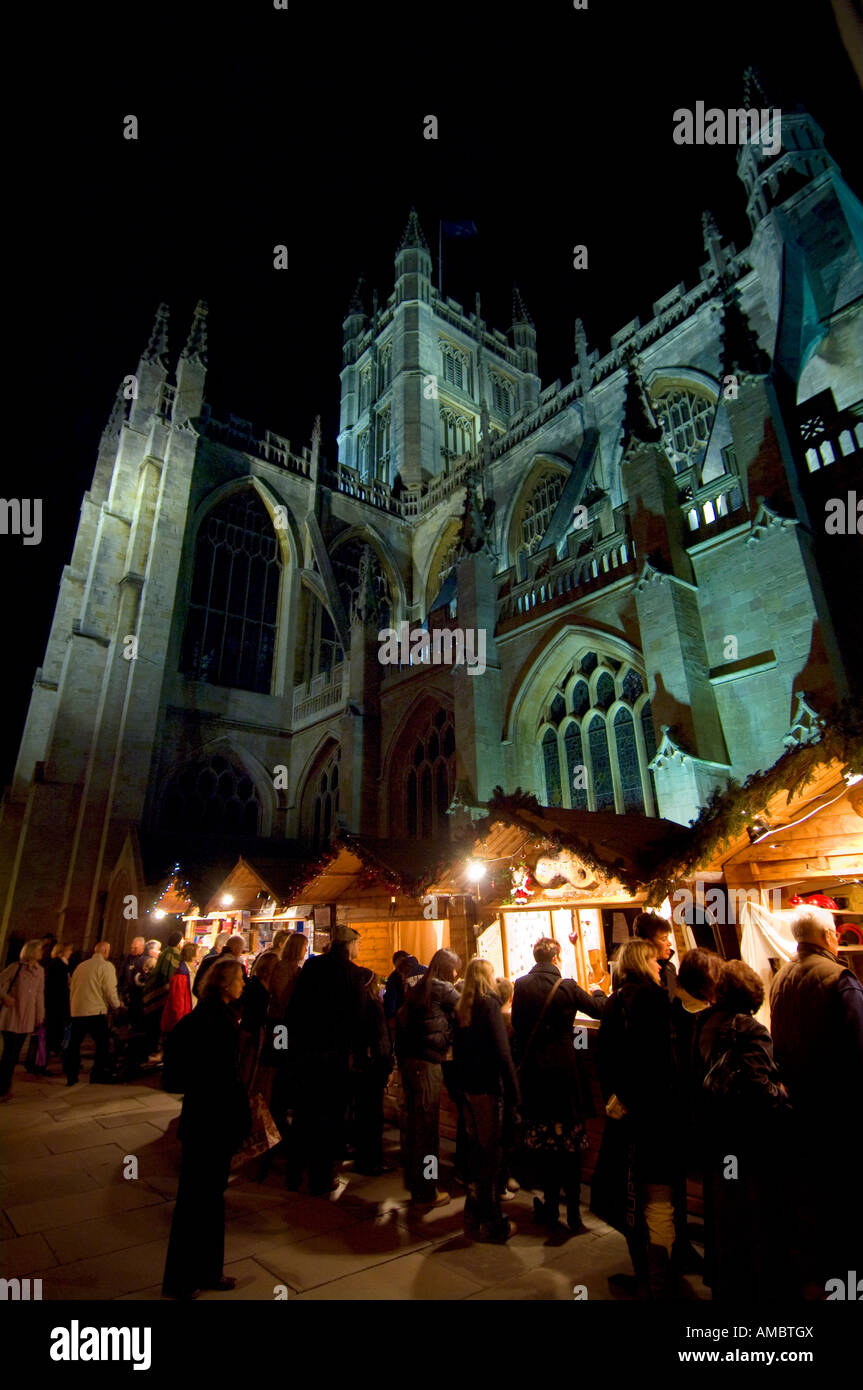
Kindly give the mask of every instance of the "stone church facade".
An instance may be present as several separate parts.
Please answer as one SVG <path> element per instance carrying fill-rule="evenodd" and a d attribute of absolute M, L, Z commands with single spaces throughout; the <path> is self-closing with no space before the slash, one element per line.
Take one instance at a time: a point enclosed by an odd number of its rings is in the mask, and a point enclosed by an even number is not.
<path fill-rule="evenodd" d="M 479 808 L 496 785 L 533 792 L 543 804 L 692 820 L 713 790 L 772 764 L 812 717 L 860 686 L 860 659 L 846 575 L 860 572 L 856 517 L 835 535 L 825 528 L 825 504 L 863 486 L 863 213 L 806 112 L 784 113 L 779 155 L 743 145 L 738 160 L 753 237 L 743 252 L 725 243 L 711 215 L 703 215 L 705 262 L 695 285 L 678 284 L 654 304 L 651 321 L 624 325 L 601 356 L 577 320 L 571 381 L 541 384 L 535 327 L 517 291 L 508 333 L 435 290 L 427 241 L 413 212 L 395 257 L 393 294 L 369 305 L 360 284 L 344 321 L 338 462 L 326 462 L 318 425 L 303 449 L 234 415 L 216 418 L 206 401 L 206 305 L 199 304 L 179 359 L 172 359 L 164 305 L 136 370 L 134 398 L 122 390 L 102 440 L 33 697 L 1 823 L 3 933 L 54 931 L 79 943 L 128 934 L 121 904 L 144 890 L 141 839 L 192 835 L 216 847 L 294 842 L 312 856 L 340 827 L 384 840 L 434 839 Z M 378 630 L 404 624 L 485 632 L 487 665 L 380 664 Z"/>

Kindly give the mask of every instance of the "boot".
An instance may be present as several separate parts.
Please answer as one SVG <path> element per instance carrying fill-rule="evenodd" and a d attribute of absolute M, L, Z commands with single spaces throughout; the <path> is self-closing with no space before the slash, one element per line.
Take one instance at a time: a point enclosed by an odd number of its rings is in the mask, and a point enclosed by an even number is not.
<path fill-rule="evenodd" d="M 673 1279 L 670 1255 L 667 1249 L 663 1246 L 652 1244 L 647 1247 L 647 1264 L 650 1298 L 654 1301 L 670 1301 L 673 1296 Z"/>

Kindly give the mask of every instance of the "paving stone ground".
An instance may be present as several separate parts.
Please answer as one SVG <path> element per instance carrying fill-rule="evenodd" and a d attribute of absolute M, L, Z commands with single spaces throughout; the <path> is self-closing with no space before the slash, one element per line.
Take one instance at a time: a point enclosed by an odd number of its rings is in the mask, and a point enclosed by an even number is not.
<path fill-rule="evenodd" d="M 531 1195 L 521 1191 L 505 1208 L 519 1229 L 505 1247 L 475 1244 L 462 1234 L 463 1196 L 427 1215 L 411 1213 L 399 1170 L 375 1179 L 343 1170 L 349 1184 L 337 1204 L 286 1191 L 282 1166 L 276 1162 L 263 1183 L 241 1174 L 228 1187 L 225 1272 L 239 1281 L 231 1294 L 204 1293 L 202 1299 L 271 1301 L 282 1284 L 294 1300 L 572 1300 L 574 1285 L 585 1285 L 589 1300 L 609 1300 L 608 1275 L 631 1269 L 623 1237 L 586 1213 L 587 1234 L 551 1236 L 533 1225 Z M 67 1088 L 63 1077 L 33 1078 L 17 1068 L 12 1101 L 0 1106 L 0 1276 L 41 1278 L 43 1300 L 158 1300 L 181 1156 L 176 1131 L 180 1102 L 160 1089 L 157 1076 L 133 1085 L 90 1085 L 84 1074 L 78 1086 Z M 682 1293 L 696 1300 L 710 1297 L 697 1276 L 690 1276 Z M 388 1160 L 396 1163 L 398 1131 L 386 1129 Z M 446 1191 L 451 1145 L 443 1142 L 441 1187 Z M 138 1158 L 138 1179 L 123 1178 L 127 1155 Z"/>

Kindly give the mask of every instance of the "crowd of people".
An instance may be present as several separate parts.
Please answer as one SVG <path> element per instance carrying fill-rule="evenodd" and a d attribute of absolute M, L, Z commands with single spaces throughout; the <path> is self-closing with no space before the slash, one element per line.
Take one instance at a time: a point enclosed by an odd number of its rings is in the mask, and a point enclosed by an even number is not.
<path fill-rule="evenodd" d="M 162 1064 L 165 1088 L 182 1095 L 180 1180 L 164 1278 L 164 1294 L 181 1300 L 233 1285 L 224 1275 L 224 1195 L 232 1166 L 254 1161 L 265 1174 L 277 1152 L 285 1159 L 287 1188 L 336 1201 L 345 1187 L 344 1163 L 369 1176 L 391 1171 L 384 1149 L 384 1099 L 394 1068 L 399 1072 L 400 1161 L 413 1209 L 422 1213 L 452 1201 L 441 1183 L 440 1112 L 445 1091 L 458 1115 L 450 1185 L 464 1191 L 464 1233 L 473 1240 L 503 1245 L 516 1230 L 506 1211 L 520 1187 L 533 1194 L 533 1222 L 558 1240 L 581 1234 L 581 1164 L 589 1145 L 587 1121 L 605 1116 L 592 1184 L 590 1210 L 625 1235 L 633 1270 L 609 1280 L 617 1295 L 658 1300 L 685 1296 L 684 1275 L 698 1269 L 717 1300 L 762 1301 L 783 1296 L 816 1297 L 859 1256 L 860 1215 L 825 1221 L 823 1169 L 835 1180 L 860 1168 L 859 1106 L 863 1076 L 863 985 L 840 961 L 832 915 L 819 908 L 801 907 L 792 919 L 798 954 L 775 974 L 770 989 L 771 1032 L 754 1019 L 764 1001 L 764 984 L 749 966 L 696 947 L 674 969 L 669 922 L 644 912 L 613 962 L 612 993 L 561 976 L 561 945 L 550 937 L 535 942 L 533 969 L 513 982 L 496 978 L 490 962 L 439 949 L 427 966 L 400 950 L 386 982 L 356 963 L 360 935 L 347 925 L 335 928 L 329 950 L 306 961 L 307 937 L 284 929 L 246 969 L 244 937 L 224 931 L 206 955 L 176 932 L 163 944 L 137 939 L 116 971 L 104 942 L 69 975 L 69 948 L 32 941 L 0 976 L 0 1097 L 9 1098 L 13 1073 L 28 1033 L 39 1040 L 27 1063 L 39 1071 L 59 1051 L 69 1086 L 79 1081 L 81 1043 L 89 1035 L 96 1049 L 90 1081 L 134 1078 L 145 1064 Z M 704 1191 L 704 1256 L 693 1249 L 687 1219 L 687 1189 Z M 596 1020 L 597 1092 L 591 1090 L 586 1028 L 577 1017 Z"/>

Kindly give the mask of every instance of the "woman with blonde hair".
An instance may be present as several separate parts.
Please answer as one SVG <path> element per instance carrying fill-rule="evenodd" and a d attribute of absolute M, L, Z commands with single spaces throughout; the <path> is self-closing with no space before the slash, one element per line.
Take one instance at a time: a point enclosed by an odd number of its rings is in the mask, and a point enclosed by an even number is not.
<path fill-rule="evenodd" d="M 635 1277 L 615 1276 L 610 1282 L 612 1290 L 647 1298 L 667 1299 L 672 1296 L 671 1254 L 675 1236 L 673 1191 L 682 1187 L 682 1152 L 678 1131 L 678 1111 L 669 995 L 661 983 L 659 952 L 653 941 L 634 938 L 624 943 L 618 955 L 614 992 L 601 1018 L 597 1057 L 599 1077 L 608 1117 L 592 1185 L 591 1210 L 625 1235 L 633 1264 Z"/>
<path fill-rule="evenodd" d="M 43 947 L 42 940 L 31 940 L 24 943 L 20 953 L 19 962 L 8 966 L 0 975 L 0 1029 L 3 1039 L 3 1052 L 0 1061 L 0 1102 L 10 1099 L 13 1073 L 25 1040 L 44 1021 L 44 985 L 45 975 L 39 963 Z"/>
<path fill-rule="evenodd" d="M 465 1234 L 480 1241 L 502 1244 L 515 1232 L 515 1226 L 502 1214 L 501 1201 L 505 1113 L 514 1111 L 521 1099 L 491 962 L 475 956 L 468 964 L 461 994 L 456 1010 L 456 1027 L 453 1040 L 454 1070 L 461 1095 L 467 1142 L 467 1194 L 464 1211 Z"/>

